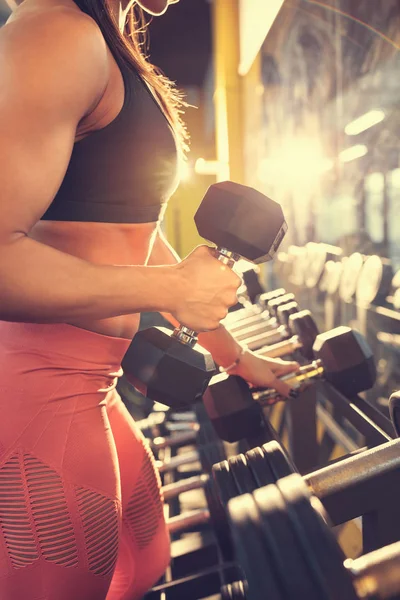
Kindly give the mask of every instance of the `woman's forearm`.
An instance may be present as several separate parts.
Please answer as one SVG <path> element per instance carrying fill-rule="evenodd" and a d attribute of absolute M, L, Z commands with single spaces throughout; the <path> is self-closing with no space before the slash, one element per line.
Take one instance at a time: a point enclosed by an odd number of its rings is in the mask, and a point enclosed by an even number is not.
<path fill-rule="evenodd" d="M 218 329 L 212 331 L 199 334 L 199 343 L 212 355 L 214 360 L 219 366 L 226 367 L 231 365 L 239 356 L 241 349 L 240 345 L 224 327 L 225 326 L 221 325 Z M 180 259 L 175 251 L 160 231 L 159 231 L 154 241 L 153 249 L 149 258 L 148 264 L 166 264 L 170 265 L 178 263 Z M 178 321 L 170 314 L 166 312 L 162 312 L 162 316 L 170 322 L 175 327 L 179 326 Z"/>
<path fill-rule="evenodd" d="M 226 329 L 221 323 L 218 329 L 212 331 L 200 333 L 198 337 L 198 343 L 211 354 L 216 364 L 222 367 L 228 367 L 237 360 L 241 353 L 242 347 Z M 178 327 L 179 323 L 177 321 L 171 314 L 163 312 L 162 316 L 170 322 L 174 327 Z"/>
<path fill-rule="evenodd" d="M 100 319 L 144 311 L 156 311 L 173 310 L 172 292 L 176 293 L 178 283 L 174 269 L 167 266 L 154 267 L 132 266 L 109 266 L 97 265 L 62 252 L 25 236 L 21 236 L 0 247 L 0 319 L 11 321 L 44 322 L 65 322 L 78 318 Z"/>

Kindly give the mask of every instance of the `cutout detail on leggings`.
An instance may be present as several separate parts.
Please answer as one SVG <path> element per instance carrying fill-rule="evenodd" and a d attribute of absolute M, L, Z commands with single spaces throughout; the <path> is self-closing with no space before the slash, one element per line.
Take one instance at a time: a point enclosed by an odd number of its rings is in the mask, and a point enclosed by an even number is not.
<path fill-rule="evenodd" d="M 42 555 L 45 559 L 65 567 L 76 567 L 79 563 L 73 526 L 69 513 L 62 482 L 60 476 L 53 470 L 31 455 L 24 454 L 24 466 L 31 508 Z"/>
<path fill-rule="evenodd" d="M 145 452 L 139 477 L 128 505 L 124 512 L 123 519 L 137 544 L 142 551 L 152 540 L 157 531 L 163 512 L 159 480 L 157 477 L 153 456 L 150 450 L 145 445 Z"/>
<path fill-rule="evenodd" d="M 35 539 L 29 516 L 29 510 L 27 506 L 23 479 L 21 470 L 22 456 L 16 453 L 8 459 L 4 465 L 0 468 L 0 524 L 11 563 L 14 568 L 18 569 L 32 564 L 39 559 L 39 551 Z"/>
<path fill-rule="evenodd" d="M 80 487 L 76 489 L 78 505 L 84 529 L 85 540 L 89 565 L 89 569 L 97 575 L 110 575 L 114 570 L 118 553 L 118 538 L 119 534 L 118 515 L 118 510 L 116 502 L 96 492 L 85 488 Z"/>

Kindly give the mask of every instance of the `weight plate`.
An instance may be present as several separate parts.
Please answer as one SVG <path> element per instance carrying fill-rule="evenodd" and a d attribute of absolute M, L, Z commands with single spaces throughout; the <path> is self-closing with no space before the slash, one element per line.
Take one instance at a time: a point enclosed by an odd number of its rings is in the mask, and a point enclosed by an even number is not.
<path fill-rule="evenodd" d="M 339 289 L 339 297 L 345 302 L 351 302 L 355 297 L 357 286 L 357 282 L 361 272 L 364 262 L 364 258 L 360 253 L 356 252 L 343 261 L 343 266 Z"/>
<path fill-rule="evenodd" d="M 397 271 L 393 277 L 391 285 L 393 290 L 394 291 L 400 288 L 400 270 L 398 271 Z"/>
<path fill-rule="evenodd" d="M 326 293 L 329 295 L 333 295 L 337 293 L 339 289 L 343 267 L 341 262 L 336 262 L 330 261 L 329 271 L 329 275 L 327 279 L 326 288 Z"/>
<path fill-rule="evenodd" d="M 244 455 L 243 454 L 239 454 L 228 459 L 230 471 L 236 484 L 238 490 L 238 494 L 251 493 L 257 488 L 257 484 L 253 477 Z"/>
<path fill-rule="evenodd" d="M 254 492 L 253 496 L 261 516 L 261 529 L 265 542 L 270 550 L 274 568 L 276 575 L 279 580 L 287 600 L 306 598 L 310 600 L 321 600 L 319 590 L 310 576 L 308 566 L 303 556 L 301 545 L 297 542 L 287 515 L 286 505 L 280 492 L 276 485 L 269 485 Z"/>
<path fill-rule="evenodd" d="M 307 252 L 305 248 L 298 248 L 298 251 L 295 255 L 293 261 L 291 273 L 289 279 L 290 283 L 299 287 L 303 286 L 304 282 L 305 274 L 307 270 L 309 257 Z"/>
<path fill-rule="evenodd" d="M 232 600 L 246 600 L 246 595 L 247 585 L 245 581 L 237 581 L 231 584 L 232 592 Z"/>
<path fill-rule="evenodd" d="M 237 489 L 229 468 L 227 461 L 224 461 L 215 465 L 212 470 L 212 476 L 205 487 L 205 493 L 210 514 L 210 519 L 220 548 L 225 560 L 233 560 L 233 544 L 229 524 L 227 520 L 226 507 L 229 500 L 237 495 Z"/>
<path fill-rule="evenodd" d="M 247 599 L 252 600 L 286 600 L 281 594 L 270 556 L 263 542 L 263 537 L 260 530 L 261 520 L 252 494 L 245 494 L 231 500 L 228 505 L 228 514 L 235 546 L 237 559 L 245 575 L 248 585 Z"/>
<path fill-rule="evenodd" d="M 335 264 L 337 264 L 333 261 L 331 260 L 326 262 L 324 266 L 324 270 L 319 284 L 319 290 L 322 292 L 327 292 L 328 284 L 332 272 L 335 268 Z"/>
<path fill-rule="evenodd" d="M 236 581 L 226 585 L 221 588 L 221 600 L 246 600 L 247 596 L 246 595 L 246 582 L 242 581 Z"/>
<path fill-rule="evenodd" d="M 390 288 L 393 277 L 393 271 L 390 262 L 376 255 L 367 258 L 362 268 L 357 282 L 356 295 L 357 302 L 360 306 L 367 307 L 371 304 L 378 304 L 384 302 L 390 291 Z"/>
<path fill-rule="evenodd" d="M 273 473 L 276 481 L 289 475 L 296 472 L 296 469 L 287 456 L 281 445 L 276 441 L 271 441 L 262 446 L 266 462 L 269 466 Z"/>
<path fill-rule="evenodd" d="M 392 422 L 396 432 L 397 436 L 400 436 L 400 392 L 395 392 L 397 393 L 392 394 L 389 401 L 390 415 Z"/>
<path fill-rule="evenodd" d="M 325 265 L 327 261 L 327 254 L 326 250 L 323 245 L 317 244 L 313 244 L 313 246 L 308 249 L 308 265 L 305 274 L 304 278 L 304 282 L 307 288 L 311 289 L 317 286 L 320 282 L 323 276 L 324 270 Z"/>
<path fill-rule="evenodd" d="M 220 591 L 221 596 L 221 600 L 232 600 L 233 597 L 232 592 L 231 584 L 226 584 L 228 585 L 223 586 Z"/>
<path fill-rule="evenodd" d="M 286 503 L 287 513 L 292 524 L 293 530 L 297 538 L 303 546 L 304 554 L 316 583 L 320 588 L 322 597 L 334 600 L 338 598 L 342 600 L 358 600 L 349 574 L 343 565 L 345 557 L 327 524 L 322 517 L 324 510 L 322 506 L 315 496 L 311 496 L 310 492 L 300 475 L 293 474 L 279 481 L 277 485 Z"/>
<path fill-rule="evenodd" d="M 270 466 L 266 460 L 265 462 L 265 456 L 263 451 L 261 447 L 257 447 L 245 453 L 248 465 L 256 482 L 258 487 L 262 487 L 276 482 L 276 478 Z"/>
<path fill-rule="evenodd" d="M 400 310 L 400 289 L 397 289 L 394 294 L 393 297 L 393 305 L 396 310 Z"/>
<path fill-rule="evenodd" d="M 212 470 L 212 474 L 218 495 L 223 505 L 226 506 L 230 499 L 238 495 L 238 488 L 230 470 L 229 464 L 227 460 L 223 461 L 213 465 Z"/>

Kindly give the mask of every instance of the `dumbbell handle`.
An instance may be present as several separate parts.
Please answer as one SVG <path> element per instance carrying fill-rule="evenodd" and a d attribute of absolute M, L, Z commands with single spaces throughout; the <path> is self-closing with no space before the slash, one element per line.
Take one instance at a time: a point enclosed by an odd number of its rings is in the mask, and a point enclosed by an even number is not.
<path fill-rule="evenodd" d="M 165 501 L 167 501 L 177 497 L 181 494 L 190 491 L 204 488 L 209 480 L 209 476 L 203 473 L 202 475 L 190 477 L 170 484 L 164 485 L 162 488 L 162 494 Z"/>
<path fill-rule="evenodd" d="M 239 320 L 239 322 L 233 322 L 231 325 L 223 323 L 228 331 L 235 335 L 237 331 L 239 331 L 250 326 L 254 325 L 258 323 L 268 322 L 271 318 L 267 312 L 263 311 L 264 312 L 257 313 L 247 317 Z"/>
<path fill-rule="evenodd" d="M 350 490 L 369 480 L 375 476 L 379 476 L 385 473 L 400 471 L 400 439 L 396 439 L 354 455 L 312 472 L 304 476 L 305 483 L 310 487 L 312 491 L 322 502 L 328 510 L 333 525 L 341 524 L 341 508 L 335 499 L 344 490 Z M 336 508 L 340 512 L 336 516 Z"/>
<path fill-rule="evenodd" d="M 198 336 L 197 332 L 182 325 L 174 329 L 172 336 L 178 340 L 178 341 L 187 346 L 194 347 L 197 342 Z M 213 250 L 218 254 L 217 259 L 224 264 L 230 268 L 232 268 L 237 260 L 241 257 L 239 255 L 224 248 L 218 247 Z"/>
<path fill-rule="evenodd" d="M 231 332 L 237 341 L 244 341 L 249 349 L 256 350 L 263 346 L 270 345 L 277 343 L 291 335 L 291 331 L 286 317 L 278 312 L 277 316 L 271 316 L 271 318 L 251 327 L 242 329 L 237 332 Z M 296 302 L 287 302 L 279 306 L 279 309 L 290 309 L 290 315 L 298 311 L 298 306 Z"/>
<path fill-rule="evenodd" d="M 251 350 L 256 350 L 261 347 L 271 345 L 279 342 L 286 338 L 290 335 L 288 330 L 286 326 L 280 325 L 275 329 L 268 332 L 255 335 L 245 340 L 246 346 Z"/>
<path fill-rule="evenodd" d="M 291 354 L 297 350 L 302 348 L 302 344 L 298 336 L 296 334 L 290 338 L 274 344 L 268 346 L 264 346 L 255 352 L 260 355 L 271 358 L 279 358 L 286 355 Z"/>
<path fill-rule="evenodd" d="M 181 432 L 177 434 L 171 436 L 165 437 L 158 437 L 153 440 L 150 445 L 153 450 L 157 450 L 169 447 L 174 447 L 183 445 L 195 442 L 197 438 L 199 429 L 199 425 L 198 424 L 188 431 Z"/>
<path fill-rule="evenodd" d="M 302 366 L 297 372 L 283 376 L 280 379 L 288 384 L 294 392 L 299 390 L 312 384 L 316 379 L 320 379 L 324 374 L 324 369 L 320 360 L 316 360 L 309 364 Z M 271 388 L 263 390 L 255 390 L 252 395 L 254 400 L 258 401 L 263 406 L 267 406 L 275 404 L 283 399 L 280 393 Z"/>
<path fill-rule="evenodd" d="M 348 558 L 344 563 L 345 568 L 349 571 L 354 579 L 353 583 L 360 599 L 375 598 L 382 600 L 397 597 L 400 591 L 400 542 L 394 543 L 353 560 Z"/>
<path fill-rule="evenodd" d="M 170 534 L 182 532 L 193 527 L 205 524 L 210 521 L 210 514 L 208 509 L 196 509 L 198 510 L 189 511 L 168 519 L 167 524 Z"/>
<path fill-rule="evenodd" d="M 273 332 L 279 328 L 280 324 L 275 317 L 268 318 L 270 319 L 261 320 L 261 322 L 251 325 L 248 327 L 244 327 L 237 331 L 231 332 L 237 341 L 243 341 L 247 339 L 250 339 L 255 336 L 266 335 Z"/>
<path fill-rule="evenodd" d="M 171 458 L 168 462 L 156 461 L 156 466 L 161 474 L 163 473 L 171 471 L 185 465 L 194 463 L 200 460 L 199 454 L 196 450 L 192 452 L 188 452 Z"/>

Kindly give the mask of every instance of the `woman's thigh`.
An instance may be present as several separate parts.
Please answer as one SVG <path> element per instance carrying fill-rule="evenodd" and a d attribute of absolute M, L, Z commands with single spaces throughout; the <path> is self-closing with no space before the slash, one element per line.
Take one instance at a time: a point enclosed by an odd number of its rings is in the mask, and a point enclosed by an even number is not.
<path fill-rule="evenodd" d="M 62 409 L 52 416 L 51 423 L 37 415 L 20 432 L 14 431 L 17 439 L 10 447 L 4 443 L 0 466 L 0 600 L 19 600 L 24 597 L 33 600 L 100 600 L 106 596 L 117 560 L 121 520 L 120 485 L 116 449 L 110 432 L 105 406 L 83 410 L 76 409 L 66 420 L 62 415 Z"/>
<path fill-rule="evenodd" d="M 106 600 L 138 600 L 161 576 L 169 563 L 170 555 L 170 541 L 164 517 L 162 500 L 160 492 L 161 482 L 154 463 L 154 458 L 137 426 L 120 398 L 116 395 L 108 405 L 108 416 L 117 450 L 121 484 L 122 506 L 122 525 L 119 552 L 115 573 Z"/>

